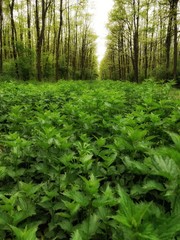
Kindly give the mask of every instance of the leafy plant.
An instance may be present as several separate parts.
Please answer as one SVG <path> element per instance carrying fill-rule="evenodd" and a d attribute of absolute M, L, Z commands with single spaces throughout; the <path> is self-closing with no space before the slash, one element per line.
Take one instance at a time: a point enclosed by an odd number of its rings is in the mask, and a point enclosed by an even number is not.
<path fill-rule="evenodd" d="M 133 84 L 126 82 L 82 82 L 63 81 L 55 84 L 25 84 L 9 82 L 0 83 L 0 190 L 0 238 L 5 239 L 51 239 L 94 240 L 98 239 L 125 240 L 143 240 L 147 239 L 156 240 L 174 240 L 180 238 L 180 201 L 180 152 L 180 143 L 179 100 L 172 98 L 170 84 L 161 85 L 149 80 L 140 85 Z"/>

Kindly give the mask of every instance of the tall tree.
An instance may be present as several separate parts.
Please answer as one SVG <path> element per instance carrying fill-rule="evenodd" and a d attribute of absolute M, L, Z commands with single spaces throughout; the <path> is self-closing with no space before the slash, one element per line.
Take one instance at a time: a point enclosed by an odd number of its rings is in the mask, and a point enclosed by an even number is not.
<path fill-rule="evenodd" d="M 2 4 L 3 0 L 0 0 L 0 74 L 2 74 L 3 70 L 3 38 L 2 34 L 3 30 L 3 15 Z"/>
<path fill-rule="evenodd" d="M 44 38 L 45 29 L 46 25 L 46 20 L 47 12 L 51 4 L 52 4 L 53 0 L 41 0 L 41 16 L 40 13 L 40 7 L 38 2 L 40 1 L 36 0 L 35 5 L 35 16 L 36 32 L 37 36 L 36 45 L 36 62 L 37 78 L 40 82 L 42 79 L 42 49 Z"/>
<path fill-rule="evenodd" d="M 148 74 L 148 34 L 149 22 L 149 18 L 150 2 L 147 0 L 146 1 L 145 17 L 145 37 L 144 52 L 144 73 L 145 79 L 147 78 Z"/>
<path fill-rule="evenodd" d="M 172 32 L 173 25 L 174 5 L 174 0 L 169 0 L 169 12 L 167 32 L 165 45 L 166 47 L 166 66 L 167 74 L 169 73 L 170 61 L 170 53 L 172 38 L 172 34 L 173 30 Z M 167 77 L 168 79 L 168 76 Z"/>
<path fill-rule="evenodd" d="M 59 22 L 58 31 L 56 43 L 56 61 L 55 59 L 56 63 L 55 67 L 56 77 L 55 75 L 57 81 L 59 78 L 59 65 L 60 49 L 60 42 L 62 30 L 63 22 L 63 0 L 60 0 L 59 13 Z"/>
<path fill-rule="evenodd" d="M 119 72 L 118 77 L 120 79 L 124 76 L 130 80 L 138 82 L 143 78 L 152 77 L 163 79 L 164 78 L 179 79 L 178 77 L 179 67 L 177 63 L 178 61 L 178 43 L 179 39 L 178 24 L 179 19 L 178 18 L 179 0 L 132 0 L 114 0 L 115 3 L 111 12 L 108 26 L 109 32 L 107 50 L 105 57 L 105 61 L 109 63 L 104 71 L 111 76 L 110 70 L 112 65 L 116 68 L 113 70 L 115 73 Z M 123 74 L 125 68 L 126 75 Z M 119 41 L 119 37 L 121 37 L 121 42 Z M 131 64 L 129 63 L 129 59 L 131 59 Z M 101 71 L 103 71 L 103 67 L 101 67 Z M 104 63 L 101 65 L 105 66 Z"/>
<path fill-rule="evenodd" d="M 178 4 L 179 0 L 174 0 L 174 9 L 173 14 L 174 12 L 173 16 L 174 26 L 174 60 L 173 75 L 175 81 L 177 81 L 177 66 L 178 50 L 178 40 L 177 42 L 178 34 L 177 19 L 177 14 Z M 177 83 L 180 84 L 180 82 Z"/>
<path fill-rule="evenodd" d="M 27 22 L 28 36 L 28 46 L 30 50 L 31 48 L 31 43 L 32 45 L 31 41 L 32 43 L 31 34 L 31 1 L 30 0 L 26 0 L 27 8 Z"/>
<path fill-rule="evenodd" d="M 90 25 L 91 17 L 87 18 L 88 9 L 88 1 L 84 0 L 79 1 L 71 0 L 66 1 L 62 0 L 36 0 L 32 1 L 28 0 L 8 0 L 4 1 L 0 0 L 3 4 L 3 13 L 4 17 L 3 22 L 3 29 L 2 26 L 2 18 L 0 18 L 0 25 L 1 29 L 0 34 L 0 43 L 2 47 L 0 50 L 0 59 L 6 63 L 4 72 L 8 71 L 9 74 L 26 80 L 36 76 L 40 82 L 43 78 L 66 79 L 78 79 L 82 77 L 88 79 L 96 75 L 97 69 L 95 42 L 96 38 Z M 1 6 L 0 8 L 0 17 L 2 16 Z"/>
<path fill-rule="evenodd" d="M 11 0 L 9 3 L 10 14 L 11 24 L 11 38 L 13 51 L 13 55 L 16 69 L 16 74 L 19 79 L 19 72 L 17 60 L 18 56 L 17 47 L 17 34 L 14 18 L 14 12 L 15 0 Z"/>
<path fill-rule="evenodd" d="M 133 23 L 134 27 L 133 34 L 133 57 L 132 57 L 134 73 L 134 78 L 135 82 L 139 82 L 139 21 L 140 15 L 139 17 L 140 11 L 140 0 L 133 0 Z"/>

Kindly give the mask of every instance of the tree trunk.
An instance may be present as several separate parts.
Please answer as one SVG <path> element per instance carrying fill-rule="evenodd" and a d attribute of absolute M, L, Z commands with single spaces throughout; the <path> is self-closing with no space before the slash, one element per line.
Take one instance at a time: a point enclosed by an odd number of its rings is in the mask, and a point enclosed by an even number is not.
<path fill-rule="evenodd" d="M 82 38 L 81 54 L 81 80 L 84 80 L 84 75 L 85 71 L 84 73 L 85 69 L 85 59 L 86 45 L 86 33 L 85 33 Z"/>
<path fill-rule="evenodd" d="M 134 68 L 134 78 L 135 82 L 137 82 L 138 84 L 139 78 L 138 80 L 139 76 L 139 68 L 138 66 L 139 62 L 138 64 L 139 58 L 139 48 L 138 43 L 139 45 L 138 40 L 138 32 L 139 31 L 135 30 L 134 37 L 133 41 L 134 39 L 134 66 L 133 64 Z"/>
<path fill-rule="evenodd" d="M 56 80 L 58 80 L 59 76 L 59 66 L 60 50 L 60 42 L 62 29 L 63 23 L 63 0 L 60 0 L 60 9 L 59 11 L 60 13 L 59 26 L 57 38 L 56 49 L 56 58 L 55 62 L 56 60 L 55 64 Z"/>
<path fill-rule="evenodd" d="M 149 4 L 147 1 L 146 5 L 147 3 L 146 14 L 146 24 L 145 29 L 146 27 L 145 34 L 145 40 L 144 53 L 144 57 L 145 59 L 144 64 L 144 75 L 145 79 L 147 79 L 148 73 L 148 53 L 147 49 L 148 43 L 148 35 L 149 19 Z"/>
<path fill-rule="evenodd" d="M 126 64 L 125 55 L 124 44 L 124 40 L 123 31 L 121 34 L 121 44 L 122 48 L 121 61 L 122 75 L 122 80 L 125 80 L 126 78 Z"/>
<path fill-rule="evenodd" d="M 134 81 L 138 83 L 139 81 L 139 9 L 140 1 L 138 0 L 136 4 L 136 2 L 137 1 L 133 0 L 134 19 L 134 31 L 133 36 L 134 58 L 134 65 L 133 63 L 134 71 Z"/>
<path fill-rule="evenodd" d="M 31 48 L 31 9 L 30 0 L 27 0 L 26 5 L 27 3 L 27 21 L 28 35 L 28 46 L 30 50 Z"/>
<path fill-rule="evenodd" d="M 122 66 L 121 61 L 121 56 L 122 52 L 121 54 L 122 48 L 121 49 L 122 45 L 121 47 L 121 41 L 120 34 L 118 34 L 118 70 L 119 80 L 122 79 L 122 73 L 121 69 L 122 71 L 121 64 Z"/>
<path fill-rule="evenodd" d="M 17 60 L 18 55 L 16 47 L 17 41 L 17 35 L 14 19 L 14 5 L 15 1 L 13 0 L 11 1 L 13 2 L 9 3 L 10 14 L 11 20 L 11 39 L 12 41 L 13 55 L 15 63 L 16 73 L 18 79 L 19 77 L 19 71 L 18 67 Z"/>
<path fill-rule="evenodd" d="M 75 20 L 75 43 L 74 48 L 73 63 L 73 79 L 76 79 L 76 75 L 77 61 L 77 51 L 78 37 L 77 35 L 78 27 L 77 19 L 78 21 L 77 17 L 78 18 L 77 14 L 78 16 L 78 9 L 76 9 Z"/>
<path fill-rule="evenodd" d="M 38 81 L 41 81 L 42 79 L 42 48 L 44 40 L 44 35 L 46 22 L 46 18 L 47 12 L 52 2 L 52 0 L 46 1 L 42 0 L 41 2 L 42 7 L 41 22 L 41 28 L 40 25 L 39 8 L 38 4 L 38 0 L 36 0 L 35 7 L 35 17 L 36 31 L 37 35 L 36 50 L 36 63 L 37 77 Z"/>
<path fill-rule="evenodd" d="M 41 52 L 42 42 L 40 30 L 40 24 L 39 13 L 38 0 L 36 0 L 35 12 L 36 12 L 35 16 L 36 30 L 37 37 L 36 48 L 36 65 L 37 77 L 38 81 L 41 81 L 42 75 L 41 57 Z"/>
<path fill-rule="evenodd" d="M 164 37 L 163 30 L 164 26 L 163 21 L 162 11 L 162 7 L 160 3 L 159 8 L 160 8 L 159 11 L 159 19 L 160 23 L 159 24 L 160 30 L 160 34 L 159 49 L 159 63 L 160 65 L 164 65 L 165 60 L 166 62 L 165 58 L 166 59 L 164 55 L 164 50 L 163 52 L 164 48 Z"/>
<path fill-rule="evenodd" d="M 3 17 L 2 2 L 4 0 L 0 0 L 0 74 L 2 74 L 3 70 L 3 49 L 2 51 L 3 45 L 3 40 L 2 33 L 3 21 Z"/>
<path fill-rule="evenodd" d="M 178 1 L 180 0 L 174 0 L 174 12 L 173 10 L 174 16 L 173 20 L 174 22 L 174 63 L 173 76 L 175 81 L 177 81 L 177 63 L 178 51 L 178 47 L 177 34 L 178 36 L 177 32 L 178 34 L 177 21 L 177 15 Z"/>
<path fill-rule="evenodd" d="M 167 30 L 166 40 L 165 44 L 166 50 L 166 67 L 167 75 L 167 79 L 169 78 L 169 74 L 170 60 L 170 51 L 172 36 L 172 29 L 173 17 L 174 1 L 175 0 L 168 1 L 170 2 L 169 16 L 169 20 Z"/>

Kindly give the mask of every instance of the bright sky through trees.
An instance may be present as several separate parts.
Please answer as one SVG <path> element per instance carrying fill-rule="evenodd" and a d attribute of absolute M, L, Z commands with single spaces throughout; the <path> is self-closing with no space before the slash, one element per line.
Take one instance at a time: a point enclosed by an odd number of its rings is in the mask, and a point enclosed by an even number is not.
<path fill-rule="evenodd" d="M 100 62 L 102 59 L 104 55 L 106 48 L 106 40 L 107 32 L 106 25 L 108 21 L 108 15 L 113 5 L 113 0 L 93 0 L 93 22 L 93 27 L 95 31 L 98 36 L 97 43 L 97 49 L 98 61 Z"/>

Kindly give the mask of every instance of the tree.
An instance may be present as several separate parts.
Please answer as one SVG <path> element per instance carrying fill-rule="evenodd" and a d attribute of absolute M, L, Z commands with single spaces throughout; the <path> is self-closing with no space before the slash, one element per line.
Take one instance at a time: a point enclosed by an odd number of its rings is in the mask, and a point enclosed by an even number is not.
<path fill-rule="evenodd" d="M 92 78 L 93 74 L 97 73 L 97 67 L 95 42 L 96 38 L 90 25 L 91 17 L 88 13 L 88 1 L 84 0 L 79 1 L 71 0 L 66 1 L 48 0 L 36 0 L 32 1 L 28 0 L 10 0 L 4 1 L 0 0 L 0 29 L 0 63 L 5 62 L 5 72 L 8 72 L 11 76 L 21 78 L 27 80 L 36 75 L 38 80 L 40 81 L 44 78 L 49 79 L 55 78 L 56 80 L 61 79 L 78 79 L 82 78 L 87 79 Z M 2 23 L 2 12 L 1 7 L 2 5 L 4 18 Z"/>
<path fill-rule="evenodd" d="M 169 6 L 170 4 L 169 11 L 168 23 L 167 32 L 165 45 L 166 47 L 166 67 L 167 73 L 169 73 L 170 61 L 170 50 L 172 39 L 171 41 L 172 37 L 172 31 L 173 25 L 174 5 L 174 1 L 170 0 L 169 1 Z"/>
<path fill-rule="evenodd" d="M 11 0 L 9 3 L 10 14 L 11 24 L 11 38 L 13 51 L 13 55 L 16 69 L 16 75 L 19 79 L 19 72 L 17 60 L 18 56 L 17 47 L 17 34 L 14 18 L 14 10 L 15 0 Z"/>
<path fill-rule="evenodd" d="M 30 50 L 31 48 L 31 43 L 32 45 L 31 41 L 32 43 L 31 34 L 31 1 L 30 0 L 26 0 L 27 8 L 27 22 L 28 36 L 28 46 Z"/>
<path fill-rule="evenodd" d="M 109 31 L 107 50 L 104 61 L 109 63 L 105 70 L 106 74 L 109 73 L 109 77 L 112 76 L 112 72 L 116 79 L 128 79 L 132 81 L 139 82 L 144 78 L 153 77 L 160 79 L 166 78 L 167 79 L 173 78 L 177 81 L 178 77 L 178 55 L 178 43 L 179 39 L 178 32 L 178 18 L 179 0 L 125 0 L 114 0 L 115 3 L 110 15 L 108 26 Z M 101 71 L 103 71 L 103 67 L 101 67 Z"/>
<path fill-rule="evenodd" d="M 3 40 L 2 36 L 3 28 L 3 17 L 2 2 L 4 1 L 0 0 L 0 74 L 2 74 L 3 70 Z"/>
<path fill-rule="evenodd" d="M 63 0 L 60 0 L 59 15 L 59 22 L 58 33 L 56 43 L 56 59 L 55 72 L 56 70 L 55 77 L 57 81 L 59 77 L 59 65 L 60 49 L 60 42 L 62 30 L 63 22 Z"/>
<path fill-rule="evenodd" d="M 38 0 L 36 0 L 35 5 L 35 19 L 37 39 L 36 42 L 36 62 L 37 78 L 40 82 L 42 79 L 42 49 L 44 38 L 45 29 L 46 25 L 46 18 L 47 12 L 49 8 L 53 1 L 54 0 L 44 1 L 46 0 L 41 0 L 41 8 L 42 12 L 40 17 L 40 12 L 39 7 Z"/>
<path fill-rule="evenodd" d="M 135 82 L 139 82 L 139 21 L 140 15 L 139 17 L 140 11 L 140 0 L 133 0 L 133 24 L 134 28 L 133 33 L 133 53 L 132 60 L 134 72 L 134 78 Z"/>
<path fill-rule="evenodd" d="M 173 14 L 174 12 L 173 16 L 174 28 L 174 61 L 173 76 L 175 81 L 177 81 L 177 66 L 178 50 L 178 40 L 177 42 L 178 34 L 177 19 L 177 14 L 178 4 L 179 0 L 174 0 L 174 9 Z M 180 85 L 180 82 L 178 82 L 179 83 Z"/>

